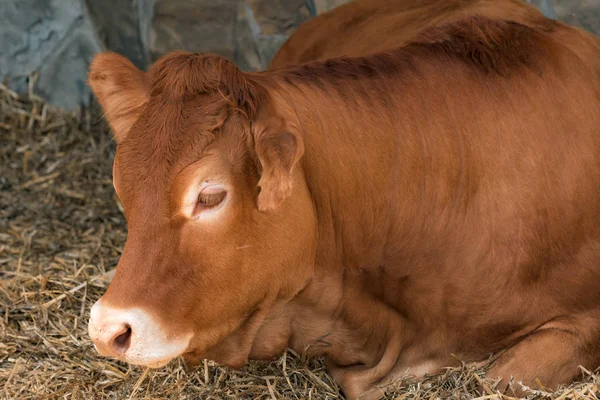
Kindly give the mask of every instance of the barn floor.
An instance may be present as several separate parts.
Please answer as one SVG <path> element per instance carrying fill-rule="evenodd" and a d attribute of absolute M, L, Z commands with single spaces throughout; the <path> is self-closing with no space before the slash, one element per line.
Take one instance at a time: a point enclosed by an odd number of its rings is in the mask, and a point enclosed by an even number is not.
<path fill-rule="evenodd" d="M 90 307 L 106 289 L 104 274 L 116 264 L 126 237 L 126 224 L 115 199 L 111 178 L 114 144 L 102 119 L 87 112 L 77 115 L 56 113 L 38 99 L 24 101 L 0 85 L 0 399 L 9 399 L 339 399 L 343 398 L 319 361 L 306 361 L 291 352 L 270 363 L 254 363 L 237 372 L 208 362 L 196 369 L 186 369 L 179 359 L 159 370 L 146 370 L 99 357 L 87 336 L 86 327 Z M 399 382 L 391 399 L 430 399 L 511 398 L 495 393 L 493 382 L 484 383 L 485 393 L 476 391 L 484 373 L 467 365 L 423 380 Z M 535 399 L 595 399 L 599 394 L 600 376 L 582 370 L 582 381 L 556 393 L 547 393 L 542 389 L 531 393 Z"/>

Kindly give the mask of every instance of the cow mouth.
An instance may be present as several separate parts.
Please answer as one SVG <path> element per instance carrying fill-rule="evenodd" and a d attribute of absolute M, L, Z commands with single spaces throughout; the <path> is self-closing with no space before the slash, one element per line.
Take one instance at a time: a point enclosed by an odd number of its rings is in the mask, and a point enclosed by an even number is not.
<path fill-rule="evenodd" d="M 232 324 L 227 324 L 230 328 L 223 332 L 219 329 L 211 332 L 196 335 L 196 342 L 191 338 L 188 349 L 180 355 L 186 366 L 192 368 L 198 366 L 205 360 L 211 360 L 234 369 L 239 369 L 248 363 L 249 358 L 250 348 L 246 348 L 243 344 L 246 340 L 248 334 L 253 335 L 256 333 L 252 326 L 260 323 L 264 318 L 264 313 L 261 313 L 260 304 L 264 303 L 264 300 L 260 302 L 247 313 Z M 213 336 L 213 338 L 215 333 L 222 338 L 213 342 L 206 343 L 202 338 Z M 233 342 L 226 340 L 233 338 Z"/>
<path fill-rule="evenodd" d="M 220 364 L 225 365 L 233 369 L 239 369 L 248 363 L 248 356 L 241 352 L 219 352 L 215 347 L 208 349 L 198 349 L 185 352 L 181 356 L 187 368 L 194 368 L 199 366 L 206 360 L 211 360 Z"/>
<path fill-rule="evenodd" d="M 130 364 L 136 364 L 142 367 L 144 367 L 152 369 L 159 369 L 169 364 L 174 358 L 153 361 L 145 363 L 138 363 L 132 362 L 125 358 L 122 360 Z"/>
<path fill-rule="evenodd" d="M 147 354 L 142 356 L 135 354 L 127 354 L 117 358 L 129 364 L 152 369 L 159 369 L 164 367 L 180 356 L 178 355 L 169 355 L 161 357 L 154 354 Z"/>
<path fill-rule="evenodd" d="M 198 351 L 194 350 L 192 350 L 182 354 L 181 357 L 187 367 L 192 368 L 199 366 L 202 361 L 205 358 L 200 355 Z"/>

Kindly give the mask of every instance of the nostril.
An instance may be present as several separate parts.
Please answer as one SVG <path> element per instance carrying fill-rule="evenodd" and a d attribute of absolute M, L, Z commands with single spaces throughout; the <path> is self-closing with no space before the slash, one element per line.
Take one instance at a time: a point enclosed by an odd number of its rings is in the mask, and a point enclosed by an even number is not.
<path fill-rule="evenodd" d="M 116 336 L 113 340 L 113 346 L 118 352 L 123 353 L 129 348 L 131 339 L 132 331 L 131 327 L 129 325 L 125 325 L 125 329 L 124 332 Z"/>

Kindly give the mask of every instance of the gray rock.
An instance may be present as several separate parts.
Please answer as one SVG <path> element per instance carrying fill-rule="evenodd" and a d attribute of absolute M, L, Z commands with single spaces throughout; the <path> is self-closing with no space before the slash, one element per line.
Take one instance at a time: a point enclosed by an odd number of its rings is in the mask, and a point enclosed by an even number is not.
<path fill-rule="evenodd" d="M 234 30 L 235 50 L 234 61 L 239 68 L 245 71 L 254 71 L 261 70 L 263 67 L 254 37 L 249 22 L 244 1 L 239 1 L 238 6 Z"/>
<path fill-rule="evenodd" d="M 546 17 L 556 19 L 557 16 L 555 11 L 554 8 L 553 0 L 526 0 L 527 2 L 532 4 L 536 6 Z"/>
<path fill-rule="evenodd" d="M 3 0 L 0 4 L 0 45 L 3 50 L 0 53 L 0 75 L 12 89 L 21 94 L 28 93 L 28 77 L 37 72 L 39 77 L 33 90 L 55 106 L 70 109 L 76 108 L 80 104 L 87 105 L 90 99 L 90 92 L 86 82 L 89 64 L 93 56 L 101 50 L 108 49 L 115 51 L 127 57 L 140 67 L 147 66 L 149 59 L 146 48 L 148 32 L 143 30 L 142 19 L 151 20 L 152 0 Z"/>
<path fill-rule="evenodd" d="M 139 13 L 141 38 L 142 43 L 146 58 L 150 63 L 150 57 L 149 53 L 151 33 L 152 27 L 152 20 L 154 13 L 155 0 L 138 0 L 139 3 L 138 8 Z"/>
<path fill-rule="evenodd" d="M 553 0 L 553 7 L 558 18 L 559 19 L 569 24 L 580 27 L 599 36 L 600 36 L 600 0 L 581 0 L 577 1 L 573 0 Z"/>
<path fill-rule="evenodd" d="M 536 6 L 546 16 L 550 18 L 559 20 L 571 25 L 579 27 L 600 36 L 600 0 L 526 0 L 530 3 Z"/>
<path fill-rule="evenodd" d="M 316 14 L 321 14 L 332 9 L 337 7 L 350 1 L 351 0 L 313 0 L 316 11 Z"/>
<path fill-rule="evenodd" d="M 254 37 L 262 68 L 266 68 L 276 52 L 295 29 L 303 22 L 310 18 L 314 13 L 314 5 L 312 1 L 300 0 L 245 0 L 245 8 L 251 32 Z"/>
<path fill-rule="evenodd" d="M 27 77 L 52 62 L 56 62 L 55 55 L 59 47 L 66 41 L 71 41 L 73 33 L 79 31 L 79 27 L 84 23 L 84 11 L 78 0 L 2 0 L 0 4 L 0 48 L 0 76 L 7 81 L 11 88 L 20 93 L 27 93 Z"/>
<path fill-rule="evenodd" d="M 281 34 L 288 35 L 300 24 L 312 16 L 306 0 L 246 0 L 247 7 L 255 22 L 260 34 L 265 35 Z"/>
<path fill-rule="evenodd" d="M 92 22 L 102 43 L 109 49 L 127 57 L 139 68 L 145 68 L 150 61 L 146 50 L 147 44 L 148 27 L 143 31 L 141 21 L 151 21 L 152 2 L 144 0 L 84 0 Z"/>
<path fill-rule="evenodd" d="M 86 83 L 89 65 L 94 55 L 101 50 L 99 43 L 89 20 L 81 18 L 74 25 L 68 35 L 45 61 L 40 67 L 38 80 L 35 87 L 36 93 L 54 105 L 68 109 L 75 109 L 79 104 L 88 105 L 91 99 L 90 90 Z"/>
<path fill-rule="evenodd" d="M 233 60 L 235 55 L 234 28 L 236 24 L 236 16 L 239 0 L 221 0 L 217 2 L 213 0 L 156 0 L 154 8 L 154 16 L 151 27 L 150 42 L 150 54 L 153 61 L 167 52 L 180 49 L 195 52 L 209 52 L 219 54 Z"/>
<path fill-rule="evenodd" d="M 284 44 L 288 37 L 288 35 L 278 34 L 274 34 L 272 35 L 260 35 L 257 37 L 255 39 L 261 64 L 261 69 L 266 69 L 274 56 L 281 46 Z"/>

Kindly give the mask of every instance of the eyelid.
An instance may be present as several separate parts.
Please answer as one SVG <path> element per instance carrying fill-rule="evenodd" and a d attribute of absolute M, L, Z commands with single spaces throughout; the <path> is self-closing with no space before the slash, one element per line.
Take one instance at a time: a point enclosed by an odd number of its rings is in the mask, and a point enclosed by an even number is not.
<path fill-rule="evenodd" d="M 196 205 L 194 209 L 194 213 L 200 213 L 209 210 L 215 210 L 221 207 L 225 201 L 228 195 L 227 190 L 219 188 L 213 187 L 208 188 L 200 191 L 198 196 Z"/>
<path fill-rule="evenodd" d="M 205 193 L 206 194 L 216 194 L 222 192 L 227 192 L 227 190 L 223 185 L 215 184 L 211 184 L 213 185 L 208 185 L 203 188 L 200 189 L 199 194 Z"/>
<path fill-rule="evenodd" d="M 202 219 L 203 217 L 212 215 L 218 212 L 222 208 L 224 207 L 227 202 L 228 196 L 227 192 L 223 192 L 225 195 L 212 205 L 201 204 L 199 201 L 191 216 L 192 220 Z"/>
<path fill-rule="evenodd" d="M 210 216 L 210 214 L 219 210 L 227 203 L 230 196 L 231 187 L 227 184 L 213 179 L 208 179 L 199 184 L 196 184 L 189 188 L 181 202 L 181 207 L 179 213 L 187 218 L 194 220 L 200 219 L 204 216 Z M 207 195 L 217 194 L 225 191 L 225 196 L 221 202 L 212 208 L 207 208 L 196 213 L 200 197 L 203 193 Z"/>

